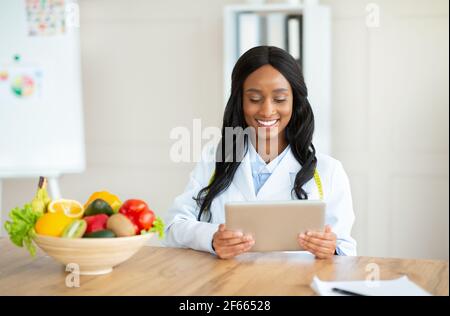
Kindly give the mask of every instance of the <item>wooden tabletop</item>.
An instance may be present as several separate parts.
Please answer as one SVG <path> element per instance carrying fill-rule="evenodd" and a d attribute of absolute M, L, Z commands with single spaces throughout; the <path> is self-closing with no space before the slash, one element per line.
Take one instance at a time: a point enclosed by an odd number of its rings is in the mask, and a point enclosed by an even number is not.
<path fill-rule="evenodd" d="M 359 257 L 335 257 L 329 260 L 316 260 L 307 252 L 290 253 L 249 253 L 230 260 L 221 260 L 207 253 L 184 249 L 153 247 L 145 247 L 129 260 L 114 269 L 111 274 L 99 276 L 80 276 L 80 288 L 67 288 L 65 281 L 69 273 L 64 271 L 64 267 L 40 251 L 34 259 L 30 258 L 26 250 L 14 246 L 4 237 L 0 242 L 0 295 L 195 295 L 199 296 L 212 295 L 315 295 L 310 286 L 314 274 L 323 280 L 365 280 L 368 273 L 365 268 L 372 263 L 379 264 L 381 279 L 392 279 L 406 275 L 414 282 L 434 295 L 449 295 L 449 270 L 448 261 L 395 259 L 389 258 Z"/>

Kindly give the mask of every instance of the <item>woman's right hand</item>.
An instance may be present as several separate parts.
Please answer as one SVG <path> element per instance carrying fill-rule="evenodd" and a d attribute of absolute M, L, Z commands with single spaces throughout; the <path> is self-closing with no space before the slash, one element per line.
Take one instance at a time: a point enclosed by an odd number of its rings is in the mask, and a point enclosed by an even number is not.
<path fill-rule="evenodd" d="M 246 235 L 239 231 L 227 230 L 224 224 L 220 224 L 218 230 L 213 236 L 213 240 L 212 244 L 215 251 L 218 257 L 222 259 L 227 259 L 232 258 L 236 256 L 245 252 L 249 251 L 254 244 L 254 240 L 252 236 L 247 234 Z"/>

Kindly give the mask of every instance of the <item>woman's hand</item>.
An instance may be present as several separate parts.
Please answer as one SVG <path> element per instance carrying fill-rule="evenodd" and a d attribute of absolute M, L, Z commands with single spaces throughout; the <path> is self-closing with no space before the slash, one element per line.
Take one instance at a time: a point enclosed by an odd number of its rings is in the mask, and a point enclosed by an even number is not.
<path fill-rule="evenodd" d="M 218 257 L 222 259 L 227 259 L 232 258 L 247 251 L 251 249 L 254 244 L 254 238 L 250 235 L 245 235 L 241 232 L 237 231 L 227 230 L 224 224 L 220 224 L 217 232 L 213 236 L 213 240 L 212 244 L 215 251 Z"/>
<path fill-rule="evenodd" d="M 336 240 L 337 238 L 335 233 L 333 233 L 330 226 L 326 224 L 324 231 L 309 231 L 305 233 L 299 234 L 298 238 L 298 242 L 301 247 L 310 252 L 314 254 L 316 258 L 322 259 L 326 259 L 330 258 L 335 254 L 336 248 Z"/>

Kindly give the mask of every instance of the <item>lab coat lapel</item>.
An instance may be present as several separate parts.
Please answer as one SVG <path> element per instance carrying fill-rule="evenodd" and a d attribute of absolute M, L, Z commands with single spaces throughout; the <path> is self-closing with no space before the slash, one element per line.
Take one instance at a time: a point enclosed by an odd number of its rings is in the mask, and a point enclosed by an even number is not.
<path fill-rule="evenodd" d="M 237 188 L 241 192 L 245 199 L 249 201 L 256 200 L 252 175 L 250 160 L 248 150 L 245 156 L 237 170 L 232 182 Z"/>
<path fill-rule="evenodd" d="M 288 151 L 274 171 L 264 184 L 259 191 L 257 196 L 258 200 L 288 200 L 292 199 L 291 192 L 293 185 L 293 179 L 295 182 L 295 176 L 300 169 L 300 165 L 293 155 L 291 150 L 289 147 Z"/>

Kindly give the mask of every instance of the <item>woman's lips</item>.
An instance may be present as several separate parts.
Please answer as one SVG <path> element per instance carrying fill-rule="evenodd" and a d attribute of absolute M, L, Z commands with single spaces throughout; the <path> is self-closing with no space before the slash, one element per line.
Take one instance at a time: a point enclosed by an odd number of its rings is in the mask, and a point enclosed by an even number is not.
<path fill-rule="evenodd" d="M 278 125 L 279 121 L 279 119 L 267 120 L 265 120 L 255 119 L 258 124 L 259 128 L 260 127 L 272 128 Z"/>

